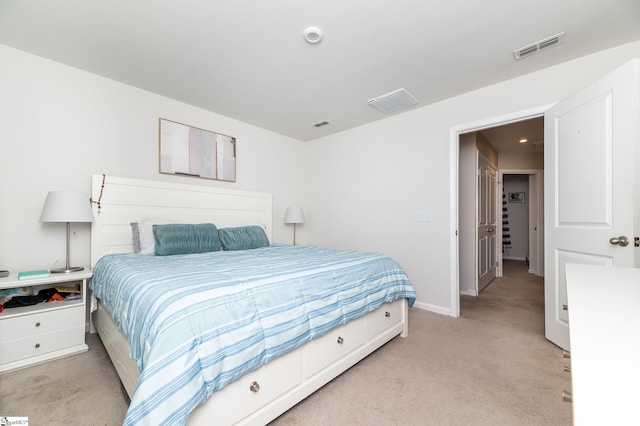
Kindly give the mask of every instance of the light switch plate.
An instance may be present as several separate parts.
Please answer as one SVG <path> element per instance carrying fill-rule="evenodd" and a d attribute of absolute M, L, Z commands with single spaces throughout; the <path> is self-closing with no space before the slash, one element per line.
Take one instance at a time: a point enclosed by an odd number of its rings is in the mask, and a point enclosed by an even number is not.
<path fill-rule="evenodd" d="M 416 213 L 416 221 L 419 222 L 430 222 L 432 221 L 432 217 L 433 215 L 431 210 L 418 210 Z"/>

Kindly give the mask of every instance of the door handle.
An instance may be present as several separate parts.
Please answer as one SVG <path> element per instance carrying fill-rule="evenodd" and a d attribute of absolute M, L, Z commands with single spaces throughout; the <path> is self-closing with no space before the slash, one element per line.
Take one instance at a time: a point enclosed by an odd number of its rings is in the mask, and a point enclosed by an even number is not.
<path fill-rule="evenodd" d="M 609 243 L 612 245 L 618 245 L 622 247 L 626 247 L 629 243 L 629 241 L 628 237 L 624 236 L 619 236 L 618 238 L 614 237 L 610 238 Z"/>
<path fill-rule="evenodd" d="M 489 228 L 488 227 L 487 232 L 494 232 L 494 229 L 493 228 Z"/>

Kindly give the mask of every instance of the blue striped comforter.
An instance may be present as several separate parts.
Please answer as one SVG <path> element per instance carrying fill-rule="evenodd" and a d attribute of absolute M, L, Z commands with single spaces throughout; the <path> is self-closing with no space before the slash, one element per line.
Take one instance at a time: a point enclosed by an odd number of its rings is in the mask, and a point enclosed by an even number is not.
<path fill-rule="evenodd" d="M 297 246 L 273 245 L 251 250 L 168 256 L 118 254 L 103 256 L 95 267 L 90 288 L 112 315 L 120 330 L 128 336 L 131 348 L 130 356 L 137 362 L 141 373 L 124 425 L 185 425 L 190 412 L 218 390 L 253 370 L 342 324 L 370 312 L 386 302 L 406 297 L 413 305 L 415 293 L 404 271 L 390 258 L 378 254 Z"/>

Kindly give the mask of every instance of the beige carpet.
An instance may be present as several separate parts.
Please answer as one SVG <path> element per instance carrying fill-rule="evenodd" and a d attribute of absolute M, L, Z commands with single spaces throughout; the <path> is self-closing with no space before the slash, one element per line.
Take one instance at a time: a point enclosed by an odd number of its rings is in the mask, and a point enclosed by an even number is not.
<path fill-rule="evenodd" d="M 543 280 L 527 274 L 524 262 L 505 262 L 505 277 L 494 281 L 479 297 L 463 297 L 461 304 L 462 317 L 457 319 L 414 309 L 410 310 L 410 333 L 408 338 L 395 339 L 274 421 L 273 426 L 308 425 L 566 425 L 572 424 L 571 405 L 561 401 L 562 389 L 571 390 L 570 375 L 563 371 L 562 351 L 544 339 L 543 296 Z M 127 408 L 115 373 L 98 338 L 92 334 L 88 338 L 89 352 L 0 376 L 0 416 L 29 416 L 30 425 L 120 425 Z"/>

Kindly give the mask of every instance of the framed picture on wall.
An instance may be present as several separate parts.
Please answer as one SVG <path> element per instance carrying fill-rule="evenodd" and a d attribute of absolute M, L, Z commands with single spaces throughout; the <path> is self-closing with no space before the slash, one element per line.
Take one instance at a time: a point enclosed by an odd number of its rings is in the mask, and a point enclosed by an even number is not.
<path fill-rule="evenodd" d="M 164 173 L 235 182 L 236 178 L 236 138 L 211 131 L 160 118 L 159 123 L 159 153 L 160 173 Z"/>
<path fill-rule="evenodd" d="M 508 202 L 511 203 L 524 203 L 525 201 L 525 192 L 510 192 L 508 198 Z"/>

